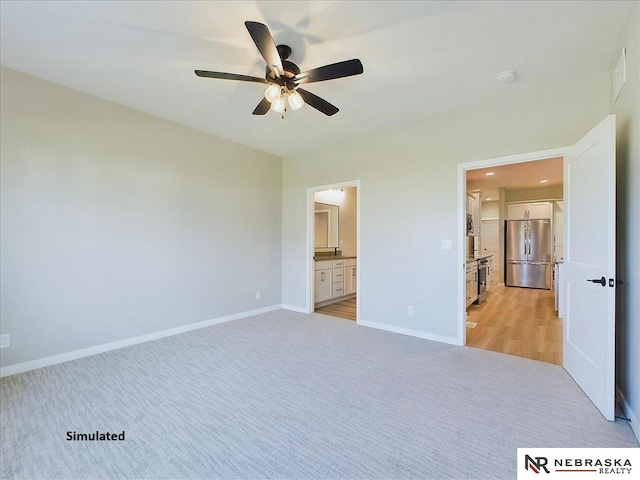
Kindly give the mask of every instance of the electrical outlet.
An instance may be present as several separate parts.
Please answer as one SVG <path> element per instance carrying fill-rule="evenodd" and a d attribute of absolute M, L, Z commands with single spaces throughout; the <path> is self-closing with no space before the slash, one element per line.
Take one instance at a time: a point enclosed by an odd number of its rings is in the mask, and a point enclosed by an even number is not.
<path fill-rule="evenodd" d="M 407 315 L 409 316 L 413 316 L 414 310 L 413 306 L 408 306 L 407 309 Z"/>
<path fill-rule="evenodd" d="M 10 347 L 10 334 L 4 334 L 0 335 L 0 348 L 5 348 Z"/>
<path fill-rule="evenodd" d="M 256 291 L 255 296 L 256 299 L 260 299 L 261 297 L 261 293 L 260 291 Z"/>

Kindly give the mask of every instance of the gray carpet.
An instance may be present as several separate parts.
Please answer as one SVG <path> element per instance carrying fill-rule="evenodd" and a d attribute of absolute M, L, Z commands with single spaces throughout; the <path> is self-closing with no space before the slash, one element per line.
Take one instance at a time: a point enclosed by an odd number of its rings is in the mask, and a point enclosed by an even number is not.
<path fill-rule="evenodd" d="M 561 367 L 472 348 L 455 347 L 358 326 L 353 322 L 321 315 L 276 311 L 5 378 L 1 380 L 2 478 L 271 478 L 294 479 L 359 478 L 516 478 L 516 447 L 638 447 L 637 442 L 626 422 L 607 423 Z M 66 441 L 66 431 L 86 432 L 126 432 L 125 441 L 99 442 Z"/>

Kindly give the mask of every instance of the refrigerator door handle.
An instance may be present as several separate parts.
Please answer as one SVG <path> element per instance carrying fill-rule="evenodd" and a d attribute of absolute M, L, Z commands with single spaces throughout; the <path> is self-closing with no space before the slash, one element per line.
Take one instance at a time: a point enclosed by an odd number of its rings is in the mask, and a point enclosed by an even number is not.
<path fill-rule="evenodd" d="M 549 262 L 526 262 L 530 265 L 549 265 Z"/>

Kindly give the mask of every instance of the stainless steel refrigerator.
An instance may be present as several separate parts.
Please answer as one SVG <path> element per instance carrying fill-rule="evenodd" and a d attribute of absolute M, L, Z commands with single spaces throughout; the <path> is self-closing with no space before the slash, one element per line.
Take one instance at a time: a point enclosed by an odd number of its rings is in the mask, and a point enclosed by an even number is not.
<path fill-rule="evenodd" d="M 551 289 L 552 263 L 551 221 L 547 219 L 539 220 L 507 220 L 505 233 L 506 241 L 506 286 L 512 286 L 545 289 Z"/>

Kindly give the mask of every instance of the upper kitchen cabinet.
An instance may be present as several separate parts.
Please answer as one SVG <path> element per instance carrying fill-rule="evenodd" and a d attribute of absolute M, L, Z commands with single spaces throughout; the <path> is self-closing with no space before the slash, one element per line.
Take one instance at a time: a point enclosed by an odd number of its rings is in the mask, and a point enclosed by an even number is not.
<path fill-rule="evenodd" d="M 507 204 L 507 220 L 517 220 L 540 219 L 552 219 L 552 206 L 551 202 L 534 202 L 532 203 L 513 203 Z"/>
<path fill-rule="evenodd" d="M 480 236 L 480 213 L 481 191 L 468 191 L 466 199 L 466 228 L 467 236 Z"/>

